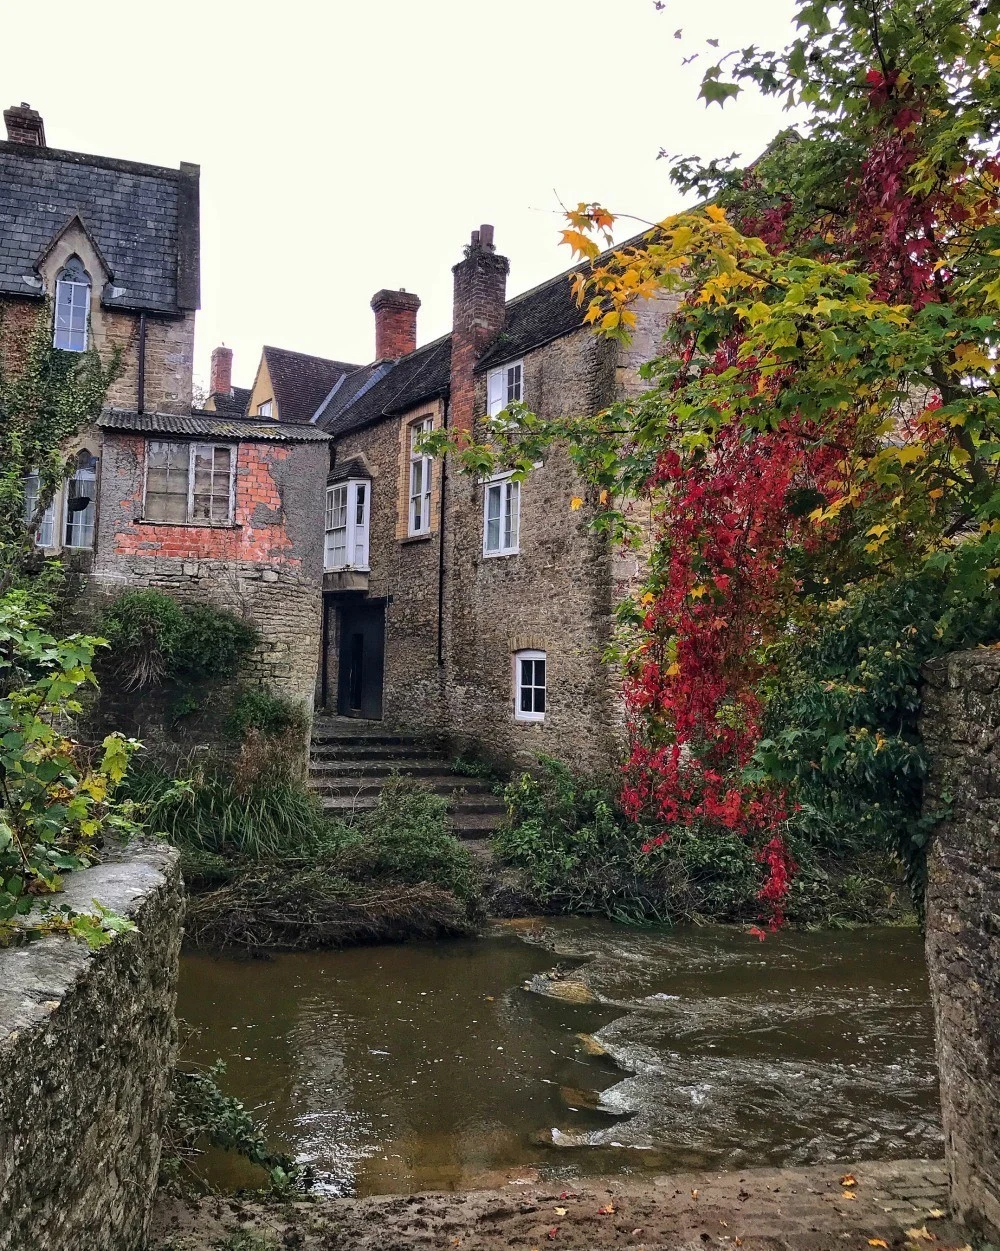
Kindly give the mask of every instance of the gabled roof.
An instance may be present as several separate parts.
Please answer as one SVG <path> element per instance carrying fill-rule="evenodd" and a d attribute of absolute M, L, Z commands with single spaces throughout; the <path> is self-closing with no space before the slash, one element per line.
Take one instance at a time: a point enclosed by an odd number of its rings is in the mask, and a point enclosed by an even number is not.
<path fill-rule="evenodd" d="M 319 357 L 264 345 L 263 355 L 272 385 L 281 423 L 308 424 L 339 379 L 359 369 L 358 365 Z"/>
<path fill-rule="evenodd" d="M 250 388 L 233 387 L 232 393 L 214 393 L 210 398 L 214 403 L 216 412 L 222 414 L 241 416 L 246 414 L 252 392 Z"/>
<path fill-rule="evenodd" d="M 199 278 L 198 166 L 186 165 L 171 169 L 0 140 L 0 292 L 40 297 L 36 265 L 73 218 L 77 216 L 114 277 L 114 286 L 106 288 L 101 299 L 108 306 L 174 314 L 199 307 Z"/>
<path fill-rule="evenodd" d="M 421 403 L 448 393 L 450 379 L 451 336 L 445 336 L 401 358 L 389 367 L 370 387 L 359 390 L 349 403 L 336 405 L 337 396 L 317 423 L 333 435 L 343 434 L 390 415 L 398 414 Z"/>
<path fill-rule="evenodd" d="M 110 409 L 103 412 L 97 423 L 102 429 L 125 431 L 150 435 L 172 435 L 194 437 L 204 437 L 251 442 L 265 441 L 278 442 L 326 442 L 330 436 L 312 426 L 291 425 L 266 419 L 237 417 L 197 409 L 188 414 L 145 413 Z"/>

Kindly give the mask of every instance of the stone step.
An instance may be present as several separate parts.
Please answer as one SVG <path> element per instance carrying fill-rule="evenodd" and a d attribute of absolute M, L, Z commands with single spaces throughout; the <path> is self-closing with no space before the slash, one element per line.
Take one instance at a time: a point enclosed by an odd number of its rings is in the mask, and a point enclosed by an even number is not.
<path fill-rule="evenodd" d="M 452 820 L 453 832 L 455 836 L 464 840 L 483 840 L 501 826 L 504 814 L 500 812 L 460 812 L 456 811 L 453 815 Z"/>
<path fill-rule="evenodd" d="M 326 733 L 314 729 L 311 736 L 312 746 L 339 747 L 359 749 L 387 747 L 435 748 L 438 744 L 433 744 L 417 736 L 403 733 L 360 734 Z"/>
<path fill-rule="evenodd" d="M 433 793 L 453 797 L 456 803 L 461 799 L 476 807 L 491 807 L 503 812 L 503 799 L 481 784 L 469 786 L 464 778 L 457 778 L 453 775 L 429 775 L 418 780 Z M 310 789 L 322 795 L 380 794 L 383 788 L 383 780 L 356 775 L 327 779 L 310 778 Z"/>
<path fill-rule="evenodd" d="M 354 760 L 363 759 L 379 760 L 406 759 L 445 758 L 445 754 L 436 749 L 417 742 L 403 742 L 353 743 L 340 740 L 317 742 L 314 738 L 310 753 L 311 759 L 319 760 L 336 759 Z"/>
<path fill-rule="evenodd" d="M 423 756 L 413 759 L 372 758 L 356 756 L 345 759 L 340 757 L 329 759 L 323 757 L 310 760 L 309 774 L 317 777 L 332 777 L 338 774 L 364 774 L 369 776 L 386 778 L 393 773 L 412 775 L 450 773 L 451 761 L 441 754 L 436 757 Z"/>

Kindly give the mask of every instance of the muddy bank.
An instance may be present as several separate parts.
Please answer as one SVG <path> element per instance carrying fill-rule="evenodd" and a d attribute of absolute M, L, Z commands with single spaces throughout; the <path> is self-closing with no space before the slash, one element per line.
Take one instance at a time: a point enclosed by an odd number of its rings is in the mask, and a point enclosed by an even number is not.
<path fill-rule="evenodd" d="M 214 1197 L 190 1206 L 177 1200 L 160 1206 L 149 1251 L 204 1251 L 223 1246 L 245 1246 L 260 1251 L 291 1247 L 304 1251 L 504 1251 L 547 1247 L 594 1251 L 604 1248 L 742 1248 L 746 1251 L 816 1251 L 820 1248 L 868 1251 L 872 1245 L 890 1248 L 963 1248 L 967 1239 L 945 1216 L 946 1175 L 940 1164 L 926 1159 L 883 1163 L 666 1175 L 642 1183 L 615 1177 L 564 1188 L 537 1182 L 530 1171 L 495 1190 L 287 1203 L 274 1206 Z"/>

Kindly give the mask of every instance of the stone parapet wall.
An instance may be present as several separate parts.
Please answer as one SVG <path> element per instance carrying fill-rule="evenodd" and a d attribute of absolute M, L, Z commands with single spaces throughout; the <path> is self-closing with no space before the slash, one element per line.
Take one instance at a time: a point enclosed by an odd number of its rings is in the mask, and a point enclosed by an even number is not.
<path fill-rule="evenodd" d="M 87 911 L 95 899 L 134 920 L 140 932 L 123 936 L 95 954 L 79 941 L 56 935 L 0 952 L 0 1251 L 140 1251 L 145 1246 L 160 1158 L 160 1135 L 165 1098 L 176 1047 L 175 1000 L 182 917 L 182 889 L 176 853 L 161 846 L 141 847 L 121 860 L 69 875 L 61 901 Z"/>
<path fill-rule="evenodd" d="M 926 667 L 921 731 L 933 764 L 925 793 L 925 812 L 947 808 L 949 814 L 937 827 L 929 858 L 927 894 L 927 953 L 936 1020 L 944 1129 L 953 1207 L 966 1223 L 1000 1232 L 1000 653 L 986 649 L 953 654 Z"/>

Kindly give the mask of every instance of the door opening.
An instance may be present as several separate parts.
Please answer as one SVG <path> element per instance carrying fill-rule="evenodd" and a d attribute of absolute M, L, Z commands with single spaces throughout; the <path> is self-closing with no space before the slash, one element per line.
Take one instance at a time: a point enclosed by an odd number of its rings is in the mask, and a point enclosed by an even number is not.
<path fill-rule="evenodd" d="M 338 711 L 340 715 L 381 720 L 384 658 L 385 604 L 361 604 L 341 607 L 340 612 L 340 631 L 338 693 Z"/>

